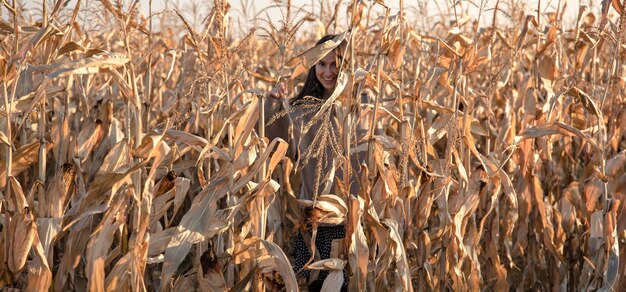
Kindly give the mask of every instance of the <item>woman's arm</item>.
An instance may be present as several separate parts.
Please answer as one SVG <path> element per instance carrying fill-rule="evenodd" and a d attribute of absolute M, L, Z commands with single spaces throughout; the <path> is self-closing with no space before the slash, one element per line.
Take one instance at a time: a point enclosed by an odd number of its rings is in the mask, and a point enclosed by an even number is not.
<path fill-rule="evenodd" d="M 287 96 L 287 88 L 286 84 L 281 82 L 268 93 L 264 103 L 265 109 L 265 133 L 267 138 L 271 141 L 278 137 L 288 142 L 290 146 L 287 155 L 287 156 L 294 160 L 295 155 L 293 139 L 290 129 L 292 124 L 292 121 L 288 112 L 289 106 L 286 96 Z"/>

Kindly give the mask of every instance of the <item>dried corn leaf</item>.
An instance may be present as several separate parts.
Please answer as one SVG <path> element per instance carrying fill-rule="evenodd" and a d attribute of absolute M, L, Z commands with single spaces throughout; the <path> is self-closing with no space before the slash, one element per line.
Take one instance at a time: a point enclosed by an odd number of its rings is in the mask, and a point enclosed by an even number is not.
<path fill-rule="evenodd" d="M 225 230 L 229 225 L 224 223 L 216 230 L 210 226 L 206 225 L 206 223 L 214 220 L 215 213 L 217 209 L 216 201 L 226 195 L 226 190 L 213 190 L 210 194 L 207 189 L 195 197 L 192 207 L 183 217 L 176 231 L 176 235 L 172 236 L 170 241 L 165 251 L 165 256 L 162 273 L 161 282 L 161 287 L 166 287 L 172 279 L 171 278 L 192 245 L 208 238 L 211 238 L 220 232 Z"/>
<path fill-rule="evenodd" d="M 167 130 L 164 134 L 165 139 L 169 139 L 182 142 L 190 146 L 199 146 L 204 148 L 209 142 L 205 139 L 196 135 L 193 135 L 186 132 L 174 130 Z"/>
<path fill-rule="evenodd" d="M 49 70 L 53 71 L 46 77 L 51 79 L 68 76 L 74 74 L 92 74 L 102 72 L 103 69 L 113 68 L 123 66 L 129 61 L 129 59 L 113 53 L 103 53 L 68 62 L 65 62 L 51 66 Z"/>
<path fill-rule="evenodd" d="M 597 117 L 601 117 L 602 115 L 596 104 L 591 97 L 581 90 L 575 87 L 569 89 L 566 93 L 567 94 L 576 98 L 583 106 L 589 113 Z"/>
<path fill-rule="evenodd" d="M 305 68 L 309 68 L 315 64 L 324 57 L 330 52 L 339 46 L 344 40 L 348 32 L 343 32 L 332 39 L 327 41 L 308 50 L 304 52 L 293 58 L 286 63 L 286 66 L 291 67 L 299 65 Z"/>
<path fill-rule="evenodd" d="M 111 207 L 105 215 L 104 218 L 92 236 L 87 246 L 87 257 L 86 274 L 89 281 L 88 286 L 90 291 L 105 291 L 105 260 L 114 239 L 114 235 L 116 231 L 126 220 L 125 216 L 128 199 L 131 195 L 130 191 L 122 191 L 114 201 Z"/>
<path fill-rule="evenodd" d="M 283 251 L 279 246 L 274 243 L 264 240 L 260 240 L 269 255 L 274 259 L 275 265 L 274 269 L 278 271 L 282 277 L 287 291 L 297 291 L 297 283 L 295 274 L 286 256 Z"/>
<path fill-rule="evenodd" d="M 392 250 L 391 251 L 393 259 L 396 265 L 397 271 L 395 271 L 395 278 L 396 284 L 401 290 L 406 291 L 413 291 L 411 280 L 410 271 L 404 246 L 402 239 L 402 237 L 398 232 L 398 226 L 396 221 L 386 219 L 381 222 L 389 229 L 390 233 L 391 245 Z"/>
<path fill-rule="evenodd" d="M 17 179 L 13 176 L 9 176 L 10 183 L 12 192 L 13 195 L 9 204 L 13 203 L 13 208 L 10 209 L 11 211 L 16 212 L 19 210 L 23 210 L 25 208 L 29 207 L 29 203 L 28 203 L 23 191 L 23 189 L 21 185 Z"/>
<path fill-rule="evenodd" d="M 56 173 L 48 185 L 45 193 L 42 193 L 38 200 L 39 204 L 38 212 L 40 217 L 59 218 L 63 217 L 64 210 L 68 201 L 71 189 L 74 185 L 74 180 L 76 173 L 73 165 L 69 164 L 64 164 Z"/>
<path fill-rule="evenodd" d="M 61 55 L 67 54 L 73 51 L 85 51 L 85 48 L 83 47 L 79 44 L 75 42 L 70 41 L 64 45 L 59 49 L 58 53 L 59 57 Z"/>
<path fill-rule="evenodd" d="M 113 146 L 111 150 L 107 154 L 98 170 L 97 175 L 103 175 L 109 173 L 120 171 L 124 166 L 128 166 L 131 162 L 130 152 L 129 152 L 127 140 L 122 140 Z"/>
<path fill-rule="evenodd" d="M 30 262 L 29 267 L 28 280 L 28 284 L 26 288 L 27 291 L 46 291 L 50 288 L 52 281 L 52 275 L 46 256 L 45 251 L 41 244 L 36 235 L 35 239 L 36 239 L 33 243 L 34 257 L 33 261 Z"/>
<path fill-rule="evenodd" d="M 369 249 L 368 243 L 364 233 L 362 223 L 363 207 L 361 202 L 358 198 L 350 197 L 349 200 L 349 215 L 347 229 L 347 236 L 350 240 L 350 243 L 348 253 L 348 257 L 353 276 L 349 284 L 349 289 L 356 291 L 361 291 L 365 290 L 368 269 Z"/>
<path fill-rule="evenodd" d="M 16 153 L 14 153 L 12 164 L 12 171 L 11 176 L 16 176 L 26 170 L 32 165 L 38 161 L 38 154 L 40 149 L 41 143 L 39 142 L 33 142 L 18 149 Z M 6 177 L 7 176 L 5 167 L 0 168 L 0 189 L 4 188 L 7 182 Z M 50 143 L 46 143 L 45 146 L 48 151 L 54 146 Z"/>
<path fill-rule="evenodd" d="M 626 168 L 625 169 L 626 163 L 626 150 L 624 150 L 606 161 L 606 174 L 611 177 L 616 177 L 624 173 Z"/>
<path fill-rule="evenodd" d="M 97 121 L 88 124 L 80 133 L 77 138 L 76 143 L 77 148 L 76 152 L 76 156 L 80 158 L 83 162 L 87 159 L 89 155 L 96 145 L 102 141 L 103 135 L 103 126 L 101 121 L 97 120 Z"/>
<path fill-rule="evenodd" d="M 617 14 L 623 15 L 626 13 L 624 9 L 624 7 L 622 3 L 618 0 L 612 0 L 611 3 L 612 7 L 619 13 Z"/>
<path fill-rule="evenodd" d="M 36 231 L 36 227 L 32 213 L 28 208 L 25 208 L 16 213 L 11 219 L 11 221 L 8 226 L 8 233 L 7 237 L 8 241 L 8 254 L 7 265 L 10 271 L 15 275 L 23 268 L 30 250 L 33 243 Z"/>

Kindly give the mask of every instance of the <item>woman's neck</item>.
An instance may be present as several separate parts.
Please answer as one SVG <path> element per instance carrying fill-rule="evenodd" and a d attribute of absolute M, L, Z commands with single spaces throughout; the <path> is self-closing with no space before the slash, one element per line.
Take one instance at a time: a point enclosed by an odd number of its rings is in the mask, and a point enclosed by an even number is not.
<path fill-rule="evenodd" d="M 324 89 L 322 96 L 322 97 L 324 100 L 329 98 L 332 94 L 332 91 L 331 91 Z"/>

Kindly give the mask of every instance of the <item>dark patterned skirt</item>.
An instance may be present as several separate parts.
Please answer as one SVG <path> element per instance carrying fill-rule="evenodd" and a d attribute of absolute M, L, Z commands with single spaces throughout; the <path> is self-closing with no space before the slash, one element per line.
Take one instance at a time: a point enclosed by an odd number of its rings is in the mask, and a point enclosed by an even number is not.
<path fill-rule="evenodd" d="M 300 271 L 304 265 L 308 262 L 311 257 L 311 252 L 305 240 L 306 235 L 309 245 L 312 234 L 312 229 L 310 225 L 307 225 L 306 234 L 303 236 L 302 232 L 298 232 L 296 236 L 293 239 L 293 246 L 292 255 L 295 261 L 294 270 L 299 277 L 303 277 L 308 280 L 310 276 L 310 271 L 305 269 Z M 344 225 L 334 225 L 332 226 L 318 226 L 316 239 L 315 242 L 315 249 L 319 254 L 321 260 L 329 258 L 331 253 L 332 241 L 338 239 L 343 239 L 345 236 L 345 229 Z M 326 270 L 321 270 L 317 279 L 309 285 L 309 291 L 320 291 L 323 283 L 330 272 Z M 347 289 L 347 276 L 344 270 L 344 283 L 341 290 Z"/>

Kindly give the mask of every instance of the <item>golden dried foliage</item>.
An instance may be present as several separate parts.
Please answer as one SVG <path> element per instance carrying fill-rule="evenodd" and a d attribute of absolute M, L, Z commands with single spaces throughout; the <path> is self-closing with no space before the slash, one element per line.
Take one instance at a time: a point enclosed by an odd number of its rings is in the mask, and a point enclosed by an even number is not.
<path fill-rule="evenodd" d="M 308 222 L 313 228 L 313 243 L 320 224 L 344 224 L 347 237 L 333 243 L 331 259 L 312 258 L 303 269 L 330 271 L 321 290 L 336 291 L 344 284 L 353 291 L 510 290 L 624 291 L 626 284 L 626 157 L 626 1 L 604 0 L 592 7 L 582 7 L 574 25 L 567 25 L 561 12 L 534 10 L 537 15 L 525 15 L 524 7 L 511 4 L 506 12 L 496 0 L 491 27 L 479 28 L 480 20 L 461 15 L 470 1 L 458 1 L 439 22 L 424 14 L 415 22 L 403 6 L 398 12 L 383 1 L 352 1 L 345 7 L 322 4 L 318 15 L 303 13 L 286 0 L 275 3 L 283 18 L 278 24 L 254 14 L 255 29 L 246 33 L 229 21 L 233 3 L 215 0 L 199 31 L 180 10 L 141 15 L 137 1 L 99 1 L 95 7 L 76 1 L 43 1 L 32 22 L 21 8 L 2 1 L 0 28 L 0 243 L 0 289 L 103 291 L 244 290 L 296 291 L 303 288 L 292 267 L 292 238 Z M 265 138 L 265 126 L 297 111 L 292 107 L 265 120 L 264 93 L 283 80 L 292 94 L 301 87 L 303 73 L 333 48 L 342 52 L 337 88 L 328 100 L 305 99 L 299 106 L 311 119 L 292 125 L 303 133 L 313 132 L 310 145 L 300 145 L 298 162 L 288 159 L 291 141 Z M 312 202 L 295 198 L 302 181 L 316 186 Z M 333 40 L 309 50 L 314 41 L 326 31 L 340 33 Z M 303 167 L 313 166 L 316 177 L 302 176 Z M 490 11 L 482 0 L 479 15 Z M 497 17 L 506 17 L 509 23 L 498 25 Z M 303 29 L 306 23 L 314 23 L 313 32 Z"/>

